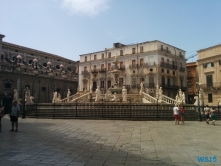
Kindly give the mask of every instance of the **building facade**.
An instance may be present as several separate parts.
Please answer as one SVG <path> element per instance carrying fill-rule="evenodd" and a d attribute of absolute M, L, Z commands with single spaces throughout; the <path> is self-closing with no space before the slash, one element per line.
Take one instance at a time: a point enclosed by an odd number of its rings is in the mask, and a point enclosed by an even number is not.
<path fill-rule="evenodd" d="M 0 47 L 1 56 L 0 63 L 0 103 L 10 108 L 13 99 L 14 89 L 17 89 L 18 94 L 20 98 L 24 101 L 24 91 L 26 87 L 28 87 L 33 98 L 34 103 L 51 103 L 53 94 L 54 91 L 60 92 L 61 98 L 65 98 L 67 94 L 69 88 L 73 94 L 77 92 L 78 80 L 77 70 L 78 62 L 67 59 L 60 56 L 44 52 L 21 46 L 1 41 L 5 37 L 1 34 Z"/>
<path fill-rule="evenodd" d="M 202 49 L 198 51 L 198 65 L 197 67 L 199 79 L 199 84 L 200 82 L 202 89 L 203 87 L 204 95 L 204 105 L 208 104 L 209 105 L 217 105 L 218 103 L 218 99 L 220 99 L 221 97 L 221 73 L 220 75 L 221 69 L 221 44 L 207 48 L 203 49 Z"/>
<path fill-rule="evenodd" d="M 156 40 L 156 41 L 145 42 L 136 44 L 126 45 L 119 43 L 114 43 L 112 48 L 106 48 L 105 50 L 97 52 L 80 55 L 79 72 L 79 87 L 81 91 L 85 90 L 89 90 L 89 85 L 93 84 L 94 91 L 99 85 L 104 94 L 108 88 L 113 87 L 114 83 L 115 83 L 114 76 L 111 72 L 114 66 L 113 62 L 116 55 L 119 62 L 118 66 L 121 71 L 119 78 L 119 86 L 122 87 L 123 85 L 127 87 L 129 93 L 138 93 L 140 83 L 143 82 L 146 92 L 154 96 L 157 84 L 162 87 L 164 91 L 163 93 L 169 96 L 174 98 L 176 96 L 178 89 L 183 89 L 181 90 L 186 91 L 186 66 L 185 51 L 165 43 Z"/>
<path fill-rule="evenodd" d="M 189 62 L 191 63 L 187 63 L 186 67 L 187 73 L 187 103 L 190 104 L 194 104 L 195 101 L 194 98 L 197 94 L 196 90 L 197 74 L 197 63 L 195 62 Z"/>

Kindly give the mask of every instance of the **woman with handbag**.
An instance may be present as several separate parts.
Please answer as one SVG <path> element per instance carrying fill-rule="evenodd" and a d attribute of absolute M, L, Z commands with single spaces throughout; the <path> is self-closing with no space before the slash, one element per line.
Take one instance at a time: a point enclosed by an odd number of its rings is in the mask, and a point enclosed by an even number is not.
<path fill-rule="evenodd" d="M 1 131 L 2 125 L 1 124 L 1 120 L 4 116 L 5 115 L 4 112 L 4 108 L 0 103 L 0 133 Z"/>

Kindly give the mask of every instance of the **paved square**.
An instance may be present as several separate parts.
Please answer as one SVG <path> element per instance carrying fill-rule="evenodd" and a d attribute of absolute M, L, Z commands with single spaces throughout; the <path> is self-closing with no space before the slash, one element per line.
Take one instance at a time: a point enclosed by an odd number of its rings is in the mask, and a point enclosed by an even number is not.
<path fill-rule="evenodd" d="M 54 119 L 33 119 L 29 118 L 23 119 L 19 119 L 19 132 L 8 132 L 11 128 L 9 117 L 5 116 L 2 120 L 2 132 L 0 132 L 0 166 L 14 165 L 23 166 L 33 165 L 38 166 L 38 165 L 73 166 L 118 166 L 129 165 L 133 166 L 142 165 L 184 166 L 201 165 L 221 165 L 221 121 L 217 121 L 215 126 L 208 125 L 204 122 L 191 121 L 185 122 L 185 125 L 174 125 L 173 121 L 137 121 L 115 120 L 102 120 Z M 216 156 L 217 162 L 198 162 L 198 156 Z"/>

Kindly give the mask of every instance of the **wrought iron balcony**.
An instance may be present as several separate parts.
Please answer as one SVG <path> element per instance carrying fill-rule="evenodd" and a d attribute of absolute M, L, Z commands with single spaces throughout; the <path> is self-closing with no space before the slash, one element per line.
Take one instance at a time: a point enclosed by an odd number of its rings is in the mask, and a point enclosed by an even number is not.
<path fill-rule="evenodd" d="M 166 89 L 170 89 L 177 90 L 179 89 L 179 86 L 175 85 L 165 84 L 161 84 L 161 87 Z"/>
<path fill-rule="evenodd" d="M 99 71 L 100 73 L 105 72 L 106 72 L 106 68 L 103 68 L 99 69 Z"/>
<path fill-rule="evenodd" d="M 120 65 L 119 70 L 125 70 L 125 66 L 121 66 Z"/>
<path fill-rule="evenodd" d="M 181 67 L 179 69 L 180 72 L 185 72 L 185 68 Z"/>
<path fill-rule="evenodd" d="M 129 65 L 129 68 L 132 69 L 137 69 L 138 68 L 138 64 L 132 64 L 134 65 Z"/>
<path fill-rule="evenodd" d="M 83 76 L 84 74 L 88 74 L 89 72 L 87 70 L 83 70 L 85 71 L 82 71 Z"/>
<path fill-rule="evenodd" d="M 99 70 L 97 69 L 93 69 L 92 68 L 91 73 L 98 73 Z"/>

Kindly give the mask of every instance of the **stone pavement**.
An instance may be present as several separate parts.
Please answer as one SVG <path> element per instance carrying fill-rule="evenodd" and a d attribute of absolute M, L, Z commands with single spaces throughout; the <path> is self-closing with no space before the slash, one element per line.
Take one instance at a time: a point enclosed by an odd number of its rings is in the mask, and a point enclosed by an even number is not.
<path fill-rule="evenodd" d="M 9 132 L 10 128 L 10 124 L 9 117 L 5 116 L 2 120 L 3 129 L 0 133 L 0 166 L 14 165 L 23 166 L 29 165 L 42 166 L 54 165 L 57 166 L 113 166 L 120 166 L 129 165 L 133 166 L 142 165 L 184 166 L 201 165 L 221 165 L 221 121 L 217 121 L 216 125 L 208 125 L 204 122 L 190 121 L 186 122 L 185 125 L 174 125 L 173 121 L 137 121 L 115 120 L 97 120 L 61 119 L 33 119 L 29 118 L 23 119 L 19 118 L 19 132 Z M 198 162 L 198 156 L 217 156 L 217 162 Z"/>

